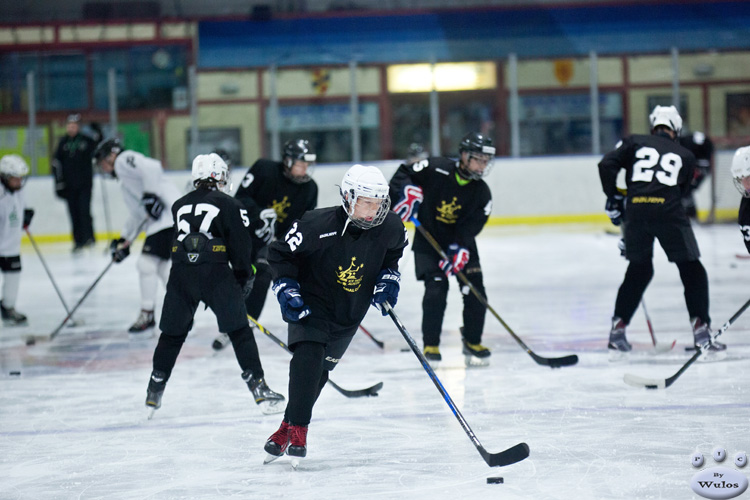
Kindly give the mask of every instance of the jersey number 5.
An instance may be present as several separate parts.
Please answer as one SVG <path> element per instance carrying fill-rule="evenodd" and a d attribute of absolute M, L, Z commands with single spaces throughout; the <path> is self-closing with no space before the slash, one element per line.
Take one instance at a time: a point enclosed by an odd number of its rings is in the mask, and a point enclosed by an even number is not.
<path fill-rule="evenodd" d="M 177 225 L 179 233 L 177 240 L 181 241 L 186 237 L 188 233 L 192 232 L 190 224 L 184 217 L 188 215 L 193 215 L 197 217 L 203 215 L 199 228 L 200 233 L 209 234 L 209 229 L 212 222 L 219 213 L 220 209 L 213 205 L 205 203 L 200 203 L 196 205 L 189 204 L 182 207 L 177 211 Z"/>
<path fill-rule="evenodd" d="M 679 155 L 670 152 L 660 156 L 656 149 L 649 147 L 642 147 L 636 151 L 635 156 L 640 159 L 634 163 L 631 180 L 634 182 L 652 182 L 654 176 L 661 183 L 667 186 L 676 186 L 679 172 L 682 167 L 682 159 Z M 655 173 L 653 169 L 658 164 L 662 169 Z"/>

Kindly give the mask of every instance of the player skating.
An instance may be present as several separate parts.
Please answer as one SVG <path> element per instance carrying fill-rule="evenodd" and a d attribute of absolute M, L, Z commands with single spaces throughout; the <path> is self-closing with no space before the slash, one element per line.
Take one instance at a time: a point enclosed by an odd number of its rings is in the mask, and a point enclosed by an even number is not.
<path fill-rule="evenodd" d="M 317 157 L 306 139 L 295 139 L 284 143 L 281 162 L 264 159 L 257 160 L 249 169 L 243 179 L 235 197 L 244 205 L 253 224 L 253 261 L 257 271 L 253 289 L 245 301 L 247 312 L 251 317 L 258 319 L 263 309 L 271 279 L 267 258 L 268 246 L 272 240 L 283 237 L 294 220 L 298 219 L 308 210 L 313 210 L 317 206 L 318 189 L 317 185 L 310 175 L 310 170 Z M 226 334 L 221 334 L 214 341 L 212 346 L 216 350 L 222 349 L 230 342 Z"/>
<path fill-rule="evenodd" d="M 656 106 L 650 116 L 651 135 L 632 135 L 620 141 L 614 151 L 607 153 L 598 165 L 603 190 L 607 197 L 606 210 L 613 223 L 619 226 L 626 204 L 628 221 L 624 228 L 625 256 L 630 262 L 617 296 L 608 345 L 611 359 L 623 358 L 632 348 L 625 335 L 625 330 L 638 306 L 645 290 L 653 275 L 653 239 L 658 239 L 669 260 L 677 265 L 684 288 L 684 295 L 694 336 L 694 343 L 714 352 L 725 350 L 725 345 L 711 341 L 707 274 L 699 259 L 699 248 L 681 200 L 692 180 L 695 163 L 695 156 L 677 142 L 682 124 L 682 119 L 674 106 Z M 622 169 L 626 170 L 627 198 L 619 193 L 616 186 L 617 173 Z"/>
<path fill-rule="evenodd" d="M 12 154 L 1 157 L 0 165 L 0 268 L 2 272 L 3 282 L 0 305 L 0 313 L 4 326 L 22 326 L 27 324 L 27 317 L 15 309 L 16 302 L 20 285 L 21 264 L 20 253 L 22 231 L 30 224 L 34 211 L 25 207 L 24 195 L 22 188 L 29 171 L 28 167 L 24 159 L 17 155 Z"/>
<path fill-rule="evenodd" d="M 466 135 L 459 144 L 459 160 L 442 157 L 430 157 L 411 164 L 402 164 L 390 181 L 390 195 L 396 201 L 394 209 L 406 222 L 414 215 L 445 251 L 450 260 L 441 259 L 419 231 L 415 234 L 413 245 L 416 278 L 424 283 L 422 330 L 425 356 L 434 367 L 441 359 L 439 345 L 449 286 L 448 279 L 461 270 L 480 294 L 486 297 L 476 241 L 476 237 L 483 228 L 492 210 L 492 199 L 489 187 L 481 177 L 488 175 L 495 152 L 492 140 L 481 134 L 473 132 Z M 463 325 L 460 330 L 467 364 L 484 365 L 489 363 L 490 350 L 481 344 L 486 312 L 486 308 L 467 288 L 461 287 L 463 295 Z"/>
<path fill-rule="evenodd" d="M 216 315 L 219 331 L 227 333 L 242 371 L 241 375 L 264 413 L 278 413 L 284 397 L 270 389 L 265 380 L 257 346 L 246 316 L 243 297 L 249 293 L 253 285 L 254 271 L 250 258 L 251 241 L 248 229 L 250 222 L 247 212 L 240 203 L 222 191 L 227 188 L 228 168 L 219 155 L 213 154 L 196 156 L 192 165 L 192 177 L 196 189 L 176 201 L 171 208 L 176 224 L 172 244 L 172 269 L 170 273 L 159 326 L 161 334 L 153 356 L 153 368 L 147 391 L 146 406 L 154 410 L 160 407 L 164 390 L 183 344 L 192 326 L 196 309 L 202 300 Z"/>
<path fill-rule="evenodd" d="M 132 150 L 125 150 L 118 139 L 108 139 L 99 145 L 94 154 L 94 160 L 102 171 L 118 179 L 125 204 L 129 213 L 119 239 L 113 240 L 110 246 L 112 256 L 115 262 L 120 263 L 129 255 L 132 242 L 138 235 L 137 230 L 144 220 L 148 220 L 143 227 L 146 237 L 137 265 L 139 276 L 141 303 L 141 311 L 135 323 L 129 328 L 129 333 L 137 335 L 155 328 L 154 315 L 158 278 L 166 285 L 170 268 L 170 248 L 173 236 L 173 220 L 170 208 L 179 196 L 179 192 L 172 182 L 166 177 L 159 161 Z M 133 235 L 129 240 L 122 235 Z"/>
<path fill-rule="evenodd" d="M 400 283 L 398 262 L 407 243 L 406 231 L 399 217 L 390 211 L 387 181 L 376 167 L 355 165 L 346 172 L 340 185 L 342 206 L 309 211 L 299 220 L 294 222 L 283 239 L 270 244 L 268 258 L 274 279 L 273 290 L 280 304 L 283 317 L 288 324 L 288 344 L 293 353 L 289 374 L 289 400 L 281 426 L 268 440 L 265 446 L 268 462 L 286 453 L 293 458 L 294 467 L 307 454 L 306 439 L 313 407 L 331 371 L 339 362 L 349 345 L 371 303 L 377 307 L 386 300 L 392 307 L 396 304 Z"/>

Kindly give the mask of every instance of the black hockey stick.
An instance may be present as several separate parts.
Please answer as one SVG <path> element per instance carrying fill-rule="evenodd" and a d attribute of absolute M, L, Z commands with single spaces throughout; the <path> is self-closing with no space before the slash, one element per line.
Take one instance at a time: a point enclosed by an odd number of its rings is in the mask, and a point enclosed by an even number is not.
<path fill-rule="evenodd" d="M 384 349 L 384 342 L 381 341 L 376 338 L 364 327 L 360 324 L 359 327 L 380 349 Z"/>
<path fill-rule="evenodd" d="M 574 365 L 578 362 L 578 356 L 574 354 L 555 358 L 550 358 L 541 356 L 532 351 L 514 332 L 510 327 L 498 314 L 490 305 L 486 299 L 467 278 L 463 272 L 459 271 L 455 274 L 471 291 L 483 306 L 490 311 L 514 339 L 534 360 L 537 364 L 553 368 Z M 409 219 L 413 222 L 417 230 L 422 234 L 441 257 L 443 259 L 450 260 L 439 244 L 434 238 L 421 224 L 415 217 Z"/>
<path fill-rule="evenodd" d="M 336 390 L 346 397 L 353 398 L 371 396 L 378 396 L 378 391 L 383 387 L 383 383 L 380 382 L 371 387 L 359 390 L 348 390 L 339 386 L 329 378 L 327 382 L 333 386 Z M 248 319 L 263 333 L 281 347 L 291 354 L 292 352 L 287 345 L 263 326 L 256 319 L 249 315 L 248 314 Z"/>
<path fill-rule="evenodd" d="M 29 230 L 26 227 L 24 230 L 40 260 L 44 269 L 67 314 L 72 314 L 56 282 L 53 277 L 51 272 L 35 240 Z M 79 322 L 72 318 L 68 325 L 73 326 Z"/>
<path fill-rule="evenodd" d="M 672 385 L 690 365 L 694 363 L 701 355 L 705 351 L 700 347 L 696 347 L 696 353 L 673 375 L 665 379 L 652 379 L 629 374 L 624 374 L 624 382 L 632 386 L 637 387 L 651 389 L 664 389 Z M 723 334 L 750 305 L 750 299 L 712 336 L 712 340 L 716 340 L 719 336 Z"/>
<path fill-rule="evenodd" d="M 482 445 L 472 430 L 422 353 L 414 340 L 408 332 L 387 301 L 383 305 L 396 326 L 418 359 L 440 393 L 459 422 L 461 426 L 477 449 L 484 460 L 491 467 L 495 467 L 506 466 L 523 460 L 529 456 L 530 449 L 526 443 L 520 443 L 510 448 L 498 453 L 489 453 Z"/>

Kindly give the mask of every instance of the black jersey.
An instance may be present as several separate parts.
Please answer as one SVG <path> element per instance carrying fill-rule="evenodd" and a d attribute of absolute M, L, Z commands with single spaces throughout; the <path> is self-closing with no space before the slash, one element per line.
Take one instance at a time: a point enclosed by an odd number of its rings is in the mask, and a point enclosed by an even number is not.
<path fill-rule="evenodd" d="M 176 200 L 172 207 L 172 212 L 175 223 L 175 242 L 173 249 L 184 239 L 187 234 L 198 232 L 206 235 L 209 239 L 220 238 L 223 242 L 228 260 L 238 281 L 243 283 L 253 274 L 251 256 L 252 245 L 248 228 L 250 221 L 245 208 L 236 200 L 230 196 L 220 191 L 199 188 Z"/>
<path fill-rule="evenodd" d="M 333 323 L 337 329 L 356 328 L 364 317 L 368 309 L 380 271 L 386 268 L 397 270 L 399 261 L 408 242 L 405 229 L 399 217 L 393 212 L 389 212 L 382 224 L 367 230 L 361 229 L 349 224 L 342 235 L 348 217 L 342 207 L 330 207 L 306 212 L 301 219 L 294 222 L 283 240 L 277 240 L 270 245 L 268 259 L 274 279 L 289 278 L 299 281 L 302 298 L 311 311 L 311 317 Z"/>
<path fill-rule="evenodd" d="M 408 165 L 402 163 L 390 181 L 390 195 L 394 205 L 403 195 L 403 188 L 408 184 L 420 186 L 423 190 L 424 199 L 419 208 L 417 218 L 445 250 L 453 242 L 467 249 L 472 253 L 476 253 L 476 243 L 475 238 L 484 227 L 492 210 L 492 199 L 490 189 L 484 180 L 467 181 L 459 178 L 457 172 L 457 161 L 443 157 L 431 157 Z M 414 238 L 413 250 L 421 252 L 433 252 L 432 247 L 418 231 Z"/>
<path fill-rule="evenodd" d="M 609 197 L 617 194 L 616 179 L 620 169 L 626 169 L 627 201 L 627 222 L 642 220 L 661 221 L 686 220 L 687 216 L 681 201 L 682 196 L 688 191 L 695 167 L 695 157 L 691 152 L 674 141 L 666 137 L 658 135 L 632 135 L 619 142 L 616 149 L 606 154 L 598 165 L 602 186 L 605 194 Z"/>
<path fill-rule="evenodd" d="M 278 216 L 275 227 L 275 236 L 280 239 L 288 230 L 294 220 L 301 218 L 305 211 L 314 209 L 317 205 L 318 187 L 314 180 L 303 183 L 294 183 L 283 174 L 284 167 L 282 163 L 264 159 L 258 159 L 248 170 L 235 196 L 248 210 L 251 220 L 256 221 L 261 210 L 268 208 L 273 208 Z"/>
<path fill-rule="evenodd" d="M 96 146 L 94 140 L 87 136 L 80 133 L 73 137 L 66 135 L 59 142 L 53 161 L 53 169 L 57 182 L 64 184 L 66 190 L 92 190 L 93 178 L 92 156 Z"/>
<path fill-rule="evenodd" d="M 697 131 L 679 138 L 679 143 L 684 147 L 692 152 L 696 158 L 696 164 L 699 169 L 709 169 L 713 155 L 714 149 L 712 141 L 703 133 Z"/>
<path fill-rule="evenodd" d="M 749 253 L 750 253 L 750 198 L 742 197 L 739 210 L 738 221 L 743 238 L 744 243 Z"/>

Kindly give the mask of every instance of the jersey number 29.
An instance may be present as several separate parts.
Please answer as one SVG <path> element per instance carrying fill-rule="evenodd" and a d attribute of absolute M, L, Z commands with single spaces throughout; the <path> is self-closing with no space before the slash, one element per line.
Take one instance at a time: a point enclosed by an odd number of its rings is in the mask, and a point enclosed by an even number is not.
<path fill-rule="evenodd" d="M 679 155 L 670 152 L 660 156 L 656 149 L 649 147 L 642 147 L 636 151 L 635 156 L 640 159 L 634 163 L 631 180 L 634 182 L 651 182 L 655 176 L 660 183 L 669 186 L 676 186 L 679 172 L 682 167 L 682 159 Z M 653 169 L 658 164 L 662 169 L 655 173 Z"/>

